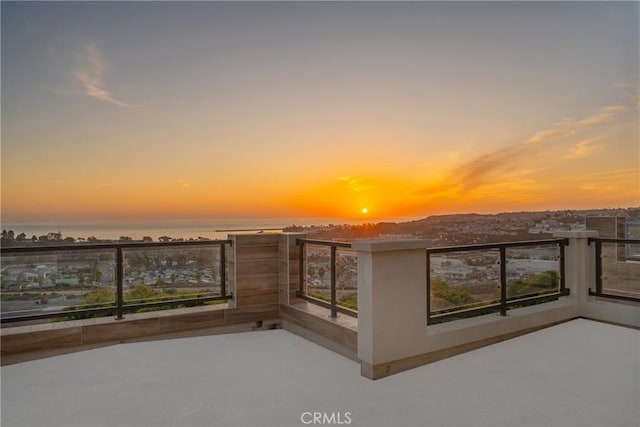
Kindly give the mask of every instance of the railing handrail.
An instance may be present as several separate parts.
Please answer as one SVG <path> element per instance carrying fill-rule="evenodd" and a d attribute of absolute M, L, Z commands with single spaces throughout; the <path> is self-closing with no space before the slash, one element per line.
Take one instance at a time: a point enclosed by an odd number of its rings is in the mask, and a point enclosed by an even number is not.
<path fill-rule="evenodd" d="M 351 248 L 352 244 L 348 242 L 334 241 L 323 240 L 307 239 L 296 239 L 297 244 L 309 244 L 327 246 L 332 246 L 344 248 Z"/>
<path fill-rule="evenodd" d="M 559 238 L 557 239 L 530 240 L 526 241 L 505 242 L 481 244 L 456 246 L 428 248 L 426 252 L 431 253 L 456 252 L 470 251 L 488 249 L 496 249 L 514 247 L 520 247 L 535 246 L 549 244 L 562 244 L 565 246 L 569 245 L 569 238 Z"/>
<path fill-rule="evenodd" d="M 107 314 L 115 312 L 117 321 L 123 319 L 124 312 L 140 308 L 183 304 L 191 302 L 201 302 L 233 299 L 233 293 L 227 294 L 226 284 L 226 256 L 225 245 L 232 244 L 232 240 L 203 240 L 199 241 L 145 242 L 112 242 L 90 243 L 78 243 L 63 245 L 47 245 L 13 246 L 0 248 L 0 255 L 9 256 L 13 254 L 36 254 L 44 252 L 62 252 L 108 250 L 115 251 L 115 277 L 116 297 L 112 306 L 97 308 L 50 312 L 26 315 L 5 316 L 14 312 L 4 313 L 0 318 L 1 323 L 25 321 L 90 314 Z M 124 252 L 128 249 L 144 249 L 190 247 L 206 247 L 209 246 L 220 246 L 220 295 L 170 300 L 136 304 L 126 304 L 123 297 L 124 267 Z"/>
<path fill-rule="evenodd" d="M 117 249 L 144 248 L 156 248 L 184 246 L 207 246 L 232 244 L 232 240 L 205 240 L 201 241 L 182 241 L 160 242 L 112 242 L 90 243 L 76 243 L 63 245 L 57 244 L 41 244 L 18 246 L 7 246 L 0 248 L 0 255 L 15 253 L 44 252 L 53 252 L 83 250 Z"/>
<path fill-rule="evenodd" d="M 587 239 L 589 243 L 595 242 L 608 243 L 613 243 L 634 244 L 640 244 L 640 239 L 630 239 L 608 238 L 601 238 L 591 237 Z"/>

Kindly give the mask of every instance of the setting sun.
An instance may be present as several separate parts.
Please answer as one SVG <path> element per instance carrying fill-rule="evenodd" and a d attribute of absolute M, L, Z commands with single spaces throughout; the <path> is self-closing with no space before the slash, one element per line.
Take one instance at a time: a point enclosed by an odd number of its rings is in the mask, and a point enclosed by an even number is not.
<path fill-rule="evenodd" d="M 361 213 L 366 215 L 368 212 L 368 208 L 365 207 L 361 209 Z"/>

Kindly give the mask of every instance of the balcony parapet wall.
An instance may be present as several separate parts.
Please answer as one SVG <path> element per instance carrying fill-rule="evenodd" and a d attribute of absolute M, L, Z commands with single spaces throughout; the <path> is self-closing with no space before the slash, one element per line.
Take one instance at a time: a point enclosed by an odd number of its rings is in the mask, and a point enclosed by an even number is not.
<path fill-rule="evenodd" d="M 358 252 L 358 357 L 361 361 L 361 374 L 366 377 L 376 379 L 437 360 L 534 330 L 541 327 L 576 317 L 575 304 L 565 301 L 552 303 L 520 310 L 508 317 L 503 317 L 496 314 L 427 327 L 426 249 L 431 245 L 426 240 L 397 240 L 393 241 L 370 241 L 354 242 L 353 246 Z"/>

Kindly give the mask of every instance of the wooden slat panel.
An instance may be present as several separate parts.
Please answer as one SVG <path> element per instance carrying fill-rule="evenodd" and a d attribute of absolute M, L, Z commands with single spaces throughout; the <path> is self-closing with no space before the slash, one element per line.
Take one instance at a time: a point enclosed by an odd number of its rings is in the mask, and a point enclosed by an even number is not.
<path fill-rule="evenodd" d="M 82 338 L 83 344 L 90 344 L 99 342 L 122 341 L 127 339 L 158 334 L 159 328 L 159 322 L 158 318 L 148 318 L 150 319 L 130 320 L 124 320 L 111 323 L 82 327 Z"/>
<path fill-rule="evenodd" d="M 71 328 L 60 328 L 43 331 L 2 335 L 1 342 L 2 346 L 1 353 L 2 355 L 64 347 L 71 347 L 81 345 L 81 327 L 75 327 Z"/>
<path fill-rule="evenodd" d="M 164 317 L 159 319 L 159 333 L 162 334 L 166 333 L 206 328 L 224 325 L 225 319 L 224 309 L 217 311 L 212 311 L 197 313 L 193 313 L 169 317 Z"/>
<path fill-rule="evenodd" d="M 357 353 L 357 332 L 352 329 L 348 328 L 336 323 L 328 317 L 329 310 L 325 310 L 327 315 L 326 319 L 304 312 L 290 306 L 281 305 L 280 310 L 282 319 L 293 323 L 317 334 L 351 350 Z"/>
<path fill-rule="evenodd" d="M 225 325 L 255 321 L 260 321 L 272 319 L 278 319 L 280 316 L 277 304 L 273 304 L 269 305 L 266 305 L 262 307 L 256 307 L 232 309 L 225 311 Z"/>

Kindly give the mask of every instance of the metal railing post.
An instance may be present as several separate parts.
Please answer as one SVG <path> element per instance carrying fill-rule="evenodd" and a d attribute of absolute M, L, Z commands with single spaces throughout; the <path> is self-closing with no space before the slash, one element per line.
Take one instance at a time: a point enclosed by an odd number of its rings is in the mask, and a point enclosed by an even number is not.
<path fill-rule="evenodd" d="M 596 266 L 595 264 L 596 274 L 596 295 L 602 294 L 602 289 L 603 285 L 602 280 L 602 243 L 600 240 L 596 240 L 595 243 L 596 244 L 595 249 L 595 258 Z"/>
<path fill-rule="evenodd" d="M 431 277 L 430 258 L 430 254 L 428 250 L 426 252 L 425 250 L 426 256 L 427 281 L 427 321 L 428 323 L 431 319 Z"/>
<path fill-rule="evenodd" d="M 221 242 L 220 247 L 220 266 L 221 288 L 221 296 L 227 296 L 226 285 L 226 244 Z"/>
<path fill-rule="evenodd" d="M 566 294 L 565 268 L 565 245 L 568 245 L 568 239 L 563 242 L 558 244 L 559 245 L 560 255 L 559 265 L 560 275 L 560 288 L 559 290 L 561 294 Z"/>
<path fill-rule="evenodd" d="M 304 292 L 305 278 L 306 275 L 304 269 L 304 242 L 297 240 L 297 243 L 299 247 L 299 285 L 298 296 L 300 297 L 304 296 Z"/>
<path fill-rule="evenodd" d="M 337 309 L 336 286 L 336 254 L 337 246 L 331 246 L 331 260 L 330 264 L 331 282 L 331 317 L 336 319 L 337 315 Z"/>
<path fill-rule="evenodd" d="M 123 320 L 123 288 L 124 272 L 123 251 L 121 246 L 117 246 L 116 249 L 116 308 L 117 312 L 115 320 Z"/>
<path fill-rule="evenodd" d="M 501 316 L 507 316 L 507 288 L 506 265 L 506 246 L 500 246 L 500 296 L 500 312 Z"/>

